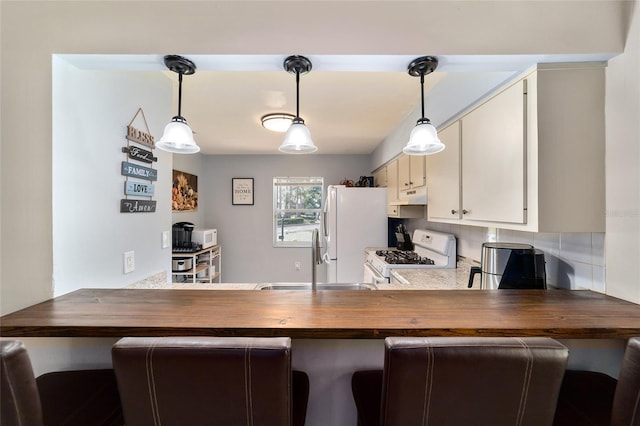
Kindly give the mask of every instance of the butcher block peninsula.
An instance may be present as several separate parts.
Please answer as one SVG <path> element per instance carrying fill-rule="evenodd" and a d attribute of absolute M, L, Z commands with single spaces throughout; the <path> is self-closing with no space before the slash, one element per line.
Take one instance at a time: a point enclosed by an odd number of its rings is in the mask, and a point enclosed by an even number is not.
<path fill-rule="evenodd" d="M 81 289 L 1 317 L 0 331 L 3 337 L 101 337 L 195 335 L 228 336 L 286 336 L 305 339 L 379 339 L 389 336 L 543 336 L 578 339 L 622 339 L 640 335 L 640 305 L 590 291 L 541 290 L 438 290 L 424 291 L 402 290 L 368 291 L 257 291 L 235 290 L 222 291 L 117 289 Z"/>

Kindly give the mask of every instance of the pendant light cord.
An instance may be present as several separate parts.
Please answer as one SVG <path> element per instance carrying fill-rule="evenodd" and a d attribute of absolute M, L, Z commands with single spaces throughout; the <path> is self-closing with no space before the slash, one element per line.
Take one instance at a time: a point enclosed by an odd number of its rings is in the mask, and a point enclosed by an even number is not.
<path fill-rule="evenodd" d="M 422 104 L 421 111 L 422 114 L 421 118 L 423 119 L 425 118 L 425 114 L 424 89 L 424 73 L 421 73 L 420 75 L 421 91 L 421 106 Z"/>
<path fill-rule="evenodd" d="M 300 71 L 296 69 L 296 117 L 299 118 L 299 87 L 300 75 Z"/>
<path fill-rule="evenodd" d="M 178 109 L 178 116 L 181 117 L 182 117 L 181 112 L 181 108 L 182 88 L 182 83 L 183 75 L 182 73 L 178 73 L 179 75 L 179 90 Z"/>

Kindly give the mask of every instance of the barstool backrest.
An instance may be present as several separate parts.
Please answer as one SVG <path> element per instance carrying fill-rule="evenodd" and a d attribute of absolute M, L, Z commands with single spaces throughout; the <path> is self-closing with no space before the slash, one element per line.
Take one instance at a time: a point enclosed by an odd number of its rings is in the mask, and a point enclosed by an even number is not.
<path fill-rule="evenodd" d="M 548 338 L 439 337 L 421 338 L 389 337 L 385 341 L 385 361 L 382 393 L 381 424 L 387 426 L 436 425 L 459 426 L 514 426 L 543 426 L 552 424 L 558 395 L 568 357 L 568 349 L 555 340 Z"/>
<path fill-rule="evenodd" d="M 0 425 L 20 425 L 41 426 L 43 422 L 41 403 L 39 394 L 30 359 L 27 350 L 21 341 L 0 340 Z"/>
<path fill-rule="evenodd" d="M 612 415 L 611 426 L 640 426 L 640 338 L 635 337 L 628 340 L 613 400 Z"/>
<path fill-rule="evenodd" d="M 289 338 L 195 337 L 160 337 L 156 338 L 123 338 L 115 344 L 112 350 L 112 357 L 127 426 L 154 425 L 223 425 L 227 426 L 255 424 L 281 426 L 291 425 L 291 343 Z"/>

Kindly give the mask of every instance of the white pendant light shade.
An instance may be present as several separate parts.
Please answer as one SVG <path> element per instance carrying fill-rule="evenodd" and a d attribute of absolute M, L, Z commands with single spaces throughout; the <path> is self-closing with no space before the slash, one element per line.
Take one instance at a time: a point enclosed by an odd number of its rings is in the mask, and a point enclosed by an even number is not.
<path fill-rule="evenodd" d="M 403 149 L 403 153 L 410 155 L 428 155 L 438 153 L 445 149 L 445 145 L 439 139 L 435 128 L 425 116 L 424 87 L 424 76 L 431 73 L 437 68 L 438 62 L 437 58 L 430 56 L 424 56 L 416 59 L 409 64 L 408 69 L 409 76 L 420 77 L 421 97 L 421 118 L 417 121 L 417 125 L 411 130 L 409 141 Z"/>
<path fill-rule="evenodd" d="M 427 121 L 419 120 L 417 125 L 411 130 L 409 141 L 402 151 L 408 155 L 425 155 L 434 154 L 444 150 L 445 146 L 438 137 L 435 127 Z"/>
<path fill-rule="evenodd" d="M 296 115 L 286 132 L 284 140 L 278 150 L 284 153 L 301 154 L 313 153 L 318 149 L 314 144 L 311 138 L 310 132 L 304 123 L 304 121 L 299 114 L 299 88 L 300 74 L 307 73 L 311 70 L 312 65 L 309 59 L 303 56 L 295 55 L 286 58 L 284 62 L 284 69 L 288 72 L 296 75 Z"/>
<path fill-rule="evenodd" d="M 183 75 L 190 75 L 195 73 L 196 67 L 194 63 L 188 59 L 177 55 L 165 55 L 164 60 L 165 64 L 171 71 L 175 72 L 179 75 L 178 96 L 178 114 L 172 118 L 171 122 L 166 126 L 162 138 L 154 145 L 159 149 L 173 153 L 182 154 L 193 154 L 199 152 L 200 148 L 196 143 L 193 137 L 193 132 L 187 124 L 186 119 L 181 115 L 182 95 L 182 85 Z"/>
<path fill-rule="evenodd" d="M 156 143 L 156 147 L 165 151 L 181 154 L 191 154 L 199 152 L 200 148 L 196 143 L 193 137 L 193 132 L 184 119 L 180 117 L 174 117 L 170 123 L 165 127 L 163 135 L 160 140 Z"/>
<path fill-rule="evenodd" d="M 312 141 L 309 129 L 307 128 L 302 119 L 296 118 L 287 131 L 283 142 L 279 148 L 279 151 L 286 153 L 304 154 L 316 152 L 317 148 Z"/>

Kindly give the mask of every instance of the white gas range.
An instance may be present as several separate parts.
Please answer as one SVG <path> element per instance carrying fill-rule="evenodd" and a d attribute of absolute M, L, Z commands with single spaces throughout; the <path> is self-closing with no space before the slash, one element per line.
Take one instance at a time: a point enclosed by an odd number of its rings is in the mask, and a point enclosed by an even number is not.
<path fill-rule="evenodd" d="M 409 251 L 390 248 L 386 249 L 369 249 L 365 250 L 364 283 L 390 283 L 391 269 L 451 269 L 456 268 L 456 240 L 453 235 L 430 230 L 416 229 L 413 234 L 414 250 Z"/>

